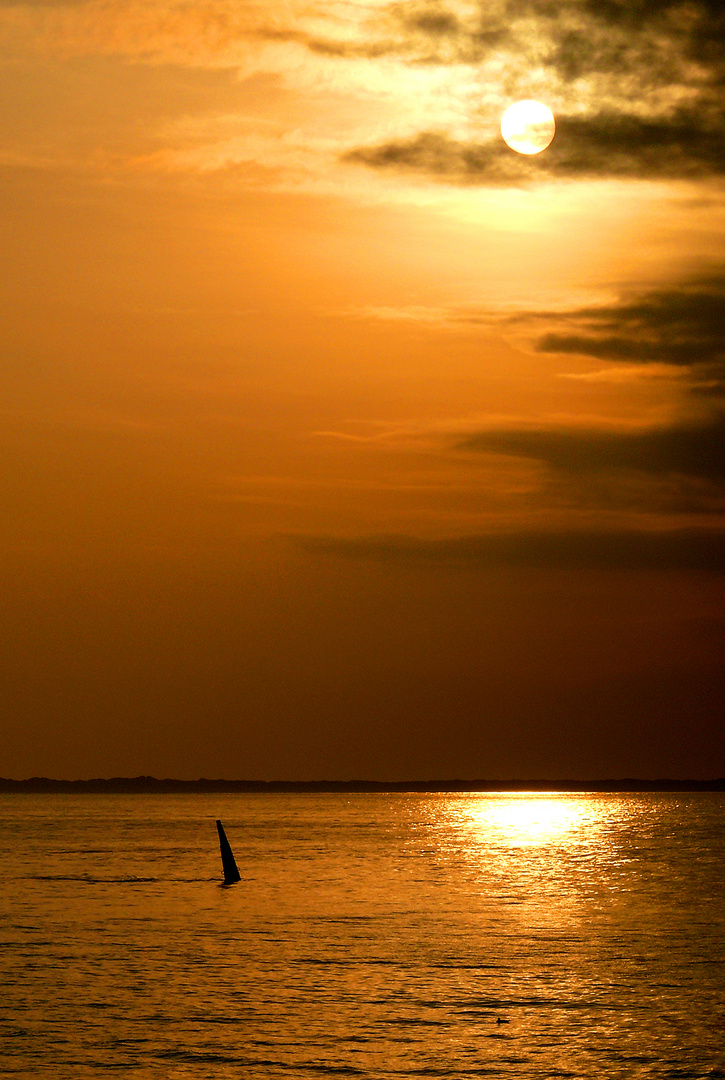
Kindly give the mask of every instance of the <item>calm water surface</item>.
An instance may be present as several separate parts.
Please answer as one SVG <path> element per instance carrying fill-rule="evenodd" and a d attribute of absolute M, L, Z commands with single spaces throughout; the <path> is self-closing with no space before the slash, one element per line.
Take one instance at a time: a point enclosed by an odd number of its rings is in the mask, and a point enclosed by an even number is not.
<path fill-rule="evenodd" d="M 725 1077 L 725 799 L 721 793 L 690 795 L 370 795 L 0 796 L 3 887 L 0 898 L 0 1075 L 20 1077 L 308 1078 L 322 1075 L 371 1077 Z M 244 879 L 238 886 L 222 888 L 215 818 L 222 817 Z"/>

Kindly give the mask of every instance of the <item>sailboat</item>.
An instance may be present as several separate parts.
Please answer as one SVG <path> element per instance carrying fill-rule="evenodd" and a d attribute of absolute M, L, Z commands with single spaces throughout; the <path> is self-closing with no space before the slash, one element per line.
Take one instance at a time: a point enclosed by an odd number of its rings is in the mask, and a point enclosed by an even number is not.
<path fill-rule="evenodd" d="M 239 882 L 241 879 L 231 847 L 225 833 L 221 820 L 217 819 L 216 823 L 219 837 L 221 856 L 224 875 L 224 885 L 230 885 Z"/>

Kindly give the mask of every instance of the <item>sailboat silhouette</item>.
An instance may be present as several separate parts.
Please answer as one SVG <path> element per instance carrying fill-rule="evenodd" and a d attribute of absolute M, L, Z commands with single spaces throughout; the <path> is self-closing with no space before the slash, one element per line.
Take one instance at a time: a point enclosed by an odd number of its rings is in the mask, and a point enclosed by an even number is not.
<path fill-rule="evenodd" d="M 225 833 L 221 820 L 217 819 L 216 823 L 219 837 L 221 856 L 224 875 L 224 885 L 230 885 L 239 882 L 241 879 L 231 847 Z"/>

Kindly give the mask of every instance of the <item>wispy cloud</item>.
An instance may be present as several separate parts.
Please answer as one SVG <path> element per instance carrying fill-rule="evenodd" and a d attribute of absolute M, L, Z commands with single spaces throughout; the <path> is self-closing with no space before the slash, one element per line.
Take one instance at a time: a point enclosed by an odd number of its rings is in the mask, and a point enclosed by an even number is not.
<path fill-rule="evenodd" d="M 670 365 L 653 363 L 644 367 L 636 364 L 624 365 L 615 365 L 593 371 L 581 372 L 561 372 L 557 374 L 559 378 L 591 383 L 628 384 L 644 381 L 660 381 L 670 383 L 678 379 L 683 380 L 687 378 L 687 373 Z"/>
<path fill-rule="evenodd" d="M 420 305 L 395 306 L 370 306 L 350 308 L 340 313 L 348 317 L 356 319 L 389 322 L 408 322 L 433 325 L 448 324 L 454 317 L 448 309 L 439 307 L 432 307 Z"/>
<path fill-rule="evenodd" d="M 677 529 L 668 531 L 619 530 L 607 531 L 575 530 L 504 533 L 430 540 L 404 536 L 386 536 L 351 538 L 319 537 L 300 537 L 295 541 L 308 552 L 362 559 L 431 563 L 461 563 L 484 566 L 500 565 L 543 568 L 630 570 L 695 570 L 725 573 L 725 549 L 722 532 L 712 530 Z"/>
<path fill-rule="evenodd" d="M 535 349 L 542 353 L 573 355 L 613 362 L 611 368 L 588 373 L 564 373 L 569 377 L 604 381 L 608 375 L 631 382 L 642 371 L 675 381 L 687 395 L 673 418 L 655 425 L 605 427 L 601 424 L 542 422 L 481 429 L 457 440 L 459 449 L 471 452 L 506 454 L 543 463 L 564 483 L 579 484 L 582 477 L 619 476 L 636 473 L 660 483 L 666 476 L 706 485 L 705 503 L 711 506 L 713 493 L 725 491 L 725 415 L 721 406 L 725 385 L 725 272 L 719 267 L 677 285 L 631 292 L 608 304 L 576 308 L 569 311 L 539 311 L 518 316 L 523 326 L 544 322 L 553 328 L 535 338 Z"/>
<path fill-rule="evenodd" d="M 6 47 L 69 55 L 117 55 L 148 63 L 173 63 L 204 67 L 226 66 L 243 70 L 294 69 L 288 53 L 302 49 L 323 58 L 374 57 L 390 49 L 377 39 L 382 28 L 375 19 L 377 7 L 374 2 L 363 4 L 342 0 L 328 4 L 306 0 L 291 0 L 275 6 L 253 0 L 198 0 L 193 4 L 179 0 L 6 0 L 0 3 L 0 39 Z"/>

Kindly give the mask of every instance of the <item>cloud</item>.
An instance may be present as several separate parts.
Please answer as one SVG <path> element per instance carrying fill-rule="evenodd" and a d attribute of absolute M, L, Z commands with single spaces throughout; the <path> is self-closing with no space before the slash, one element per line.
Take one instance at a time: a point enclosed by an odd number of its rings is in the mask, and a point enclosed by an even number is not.
<path fill-rule="evenodd" d="M 540 460 L 552 468 L 568 474 L 627 469 L 653 475 L 683 475 L 721 483 L 725 478 L 725 417 L 720 406 L 725 389 L 725 268 L 718 267 L 677 285 L 626 294 L 610 304 L 581 307 L 569 311 L 535 312 L 515 317 L 515 322 L 553 322 L 554 328 L 536 338 L 535 350 L 545 353 L 575 354 L 605 361 L 626 362 L 628 373 L 650 366 L 661 372 L 665 364 L 679 370 L 689 391 L 707 402 L 707 410 L 694 418 L 676 420 L 667 426 L 624 430 L 543 426 L 480 431 L 471 434 L 458 444 L 461 449 L 507 454 Z"/>
<path fill-rule="evenodd" d="M 297 538 L 296 543 L 309 552 L 347 557 L 391 561 L 501 565 L 546 569 L 575 568 L 621 570 L 695 570 L 725 573 L 725 546 L 722 532 L 702 529 L 677 529 L 668 531 L 652 532 L 629 530 L 599 531 L 573 530 L 554 532 L 533 531 L 431 540 L 404 536 L 387 536 L 352 538 L 314 537 Z"/>
<path fill-rule="evenodd" d="M 299 48 L 330 58 L 373 58 L 391 50 L 380 38 L 370 19 L 375 4 L 317 4 L 312 0 L 289 0 L 285 5 L 271 6 L 257 0 L 199 0 L 191 5 L 187 0 L 0 0 L 0 41 L 3 45 L 38 52 L 53 52 L 63 55 L 118 55 L 138 62 L 187 64 L 204 67 L 226 66 L 243 70 L 292 70 L 299 65 Z M 287 58 L 281 58 L 277 47 L 287 48 Z M 288 54 L 290 47 L 297 52 L 296 59 Z"/>
<path fill-rule="evenodd" d="M 50 4 L 19 1 L 12 4 L 0 4 L 0 42 L 6 48 L 32 53 L 48 53 L 63 56 L 118 56 L 137 62 L 187 64 L 192 66 L 241 68 L 254 65 L 250 53 L 250 43 L 267 38 L 273 44 L 276 29 L 285 30 L 287 25 L 274 26 L 263 6 L 252 1 L 236 3 L 231 0 L 202 0 L 192 5 L 178 0 L 58 0 Z M 291 2 L 287 17 L 301 34 L 301 5 Z M 262 65 L 270 58 L 264 55 Z"/>
<path fill-rule="evenodd" d="M 725 170 L 725 121 L 720 102 L 725 72 L 725 16 L 713 0 L 572 0 L 556 5 L 549 0 L 429 0 L 406 2 L 293 0 L 277 6 L 249 0 L 80 0 L 0 1 L 0 43 L 9 56 L 110 56 L 139 64 L 169 64 L 234 70 L 240 77 L 271 74 L 314 95 L 327 88 L 372 107 L 373 120 L 335 131 L 335 158 L 372 169 L 412 173 L 455 185 L 523 185 L 550 180 L 611 177 L 630 179 L 696 179 L 720 177 Z M 541 97 L 557 115 L 557 137 L 545 153 L 529 160 L 507 149 L 498 135 L 498 121 L 505 105 L 523 97 Z"/>
<path fill-rule="evenodd" d="M 517 156 L 505 146 L 498 135 L 485 141 L 456 140 L 441 132 L 426 131 L 407 138 L 389 140 L 378 145 L 353 148 L 344 154 L 344 160 L 382 169 L 416 172 L 450 182 L 464 184 L 525 184 L 537 180 L 575 179 L 686 180 L 720 177 L 725 173 L 725 117 L 709 115 L 698 108 L 677 109 L 666 115 L 648 118 L 608 109 L 582 116 L 557 114 L 555 140 L 546 152 L 534 157 Z"/>
<path fill-rule="evenodd" d="M 482 310 L 453 309 L 404 309 L 406 317 L 435 316 L 436 326 L 481 325 L 502 328 L 513 325 L 537 332 L 533 345 L 539 352 L 583 355 L 612 365 L 592 371 L 557 372 L 555 376 L 601 382 L 609 379 L 630 383 L 639 378 L 666 381 L 681 405 L 673 419 L 614 427 L 596 419 L 576 423 L 573 418 L 530 421 L 515 416 L 466 419 L 464 430 L 442 422 L 435 433 L 457 451 L 495 457 L 537 464 L 542 504 L 573 509 L 658 513 L 715 514 L 723 510 L 725 494 L 725 267 L 715 266 L 678 284 L 626 293 L 612 302 L 564 310 L 523 312 L 514 316 Z"/>
<path fill-rule="evenodd" d="M 514 161 L 510 151 L 504 154 L 498 146 L 498 141 L 485 144 L 467 144 L 456 142 L 440 132 L 425 132 L 407 139 L 387 141 L 376 146 L 355 148 L 346 152 L 341 160 L 355 164 L 361 164 L 376 168 L 420 173 L 458 183 L 479 183 L 484 176 L 489 183 L 506 184 L 534 178 L 537 166 L 525 161 Z"/>
<path fill-rule="evenodd" d="M 725 171 L 725 120 L 721 106 L 721 89 L 725 73 L 725 13 L 713 2 L 676 2 L 574 0 L 559 6 L 544 0 L 512 0 L 502 3 L 400 5 L 396 10 L 401 27 L 408 33 L 397 50 L 410 64 L 469 65 L 479 68 L 483 102 L 478 133 L 473 123 L 467 135 L 434 128 L 347 150 L 344 159 L 380 169 L 416 172 L 448 182 L 474 184 L 529 183 L 536 180 L 603 178 L 665 180 L 721 177 Z M 495 122 L 503 104 L 525 97 L 540 97 L 555 109 L 558 133 L 550 149 L 533 160 L 512 154 L 498 137 Z"/>
<path fill-rule="evenodd" d="M 636 364 L 618 365 L 587 372 L 561 372 L 557 374 L 559 378 L 587 383 L 628 384 L 659 381 L 672 385 L 677 376 L 672 367 L 666 364 L 653 363 L 646 366 Z M 680 379 L 687 379 L 687 371 L 680 371 Z"/>
<path fill-rule="evenodd" d="M 613 304 L 594 307 L 583 307 L 554 317 L 569 328 L 548 333 L 538 339 L 536 347 L 541 352 L 575 353 L 600 359 L 633 361 L 644 364 L 655 362 L 692 367 L 711 367 L 715 373 L 725 377 L 722 367 L 725 362 L 725 268 L 696 278 L 677 287 L 652 290 L 621 298 Z"/>
<path fill-rule="evenodd" d="M 605 175 L 625 179 L 687 179 L 721 176 L 725 170 L 725 121 L 722 114 L 698 105 L 674 109 L 660 116 L 644 117 L 608 108 L 584 117 L 564 115 L 557 119 L 557 143 L 544 158 L 544 167 L 551 176 L 574 178 Z"/>
<path fill-rule="evenodd" d="M 610 371 L 631 380 L 639 371 L 663 378 L 668 370 L 686 396 L 680 414 L 662 424 L 615 428 L 595 423 L 516 423 L 471 432 L 454 440 L 458 450 L 530 460 L 548 467 L 550 488 L 579 506 L 605 505 L 611 508 L 632 504 L 633 490 L 642 510 L 656 506 L 670 511 L 708 513 L 721 511 L 725 490 L 725 268 L 717 267 L 677 285 L 631 292 L 610 303 L 561 311 L 542 311 L 518 315 L 508 321 L 521 325 L 545 323 L 552 327 L 535 339 L 535 350 L 544 353 L 573 354 L 612 363 Z M 607 374 L 599 369 L 589 375 L 600 382 Z M 588 378 L 587 373 L 574 373 L 571 377 Z"/>
<path fill-rule="evenodd" d="M 568 473 L 591 473 L 604 470 L 627 469 L 654 475 L 683 475 L 714 481 L 725 481 L 725 418 L 719 416 L 706 422 L 675 425 L 656 429 L 628 431 L 605 431 L 594 429 L 525 429 L 476 432 L 458 443 L 460 449 L 517 456 L 538 460 L 557 470 Z"/>

